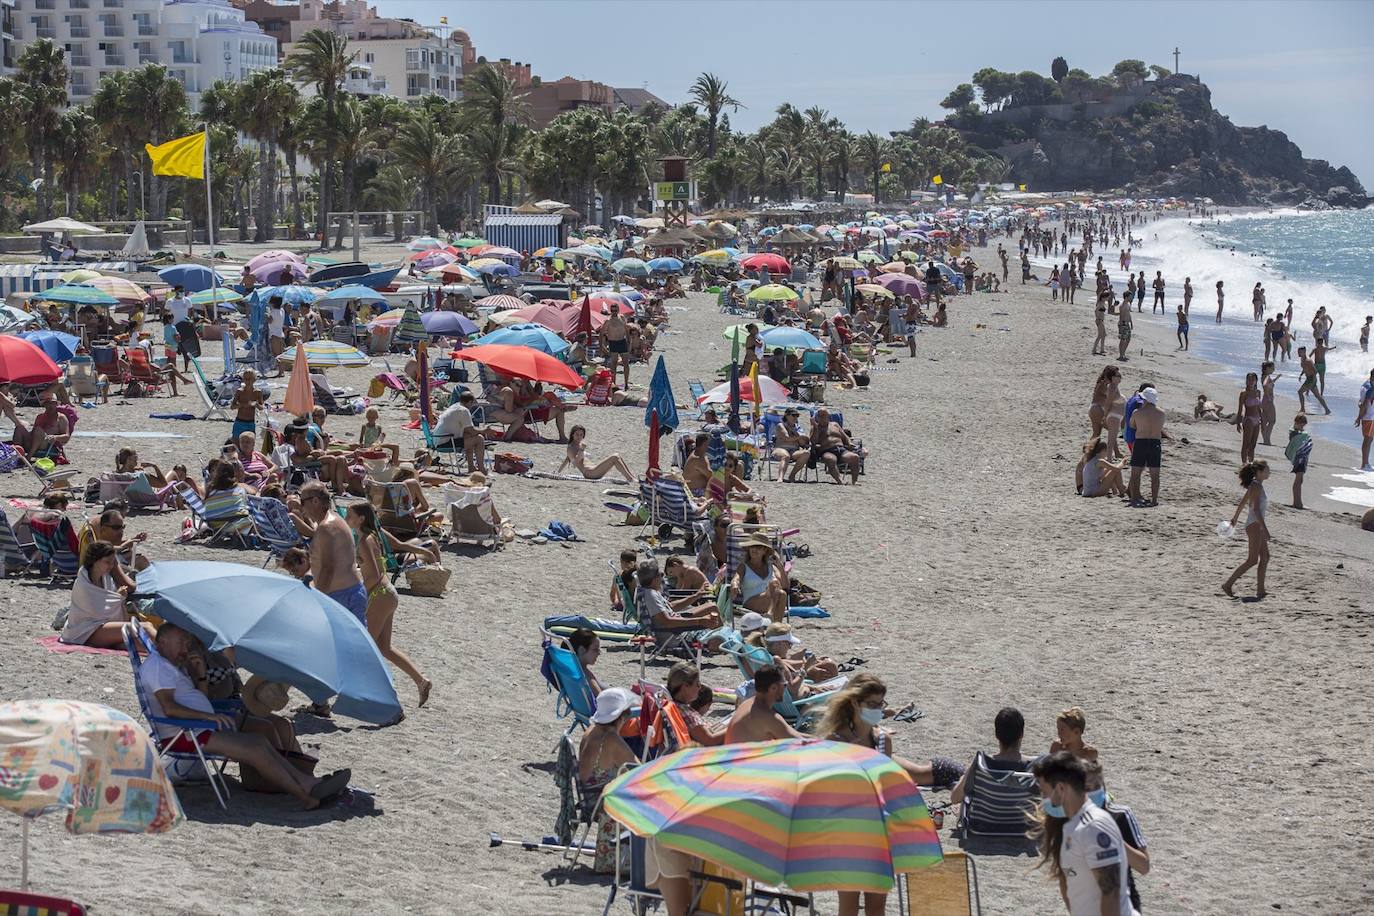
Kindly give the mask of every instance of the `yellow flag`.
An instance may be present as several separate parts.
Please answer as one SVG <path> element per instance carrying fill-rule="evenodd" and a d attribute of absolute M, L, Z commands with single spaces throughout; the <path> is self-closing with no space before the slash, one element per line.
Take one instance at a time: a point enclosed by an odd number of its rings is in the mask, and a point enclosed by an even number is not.
<path fill-rule="evenodd" d="M 756 407 L 762 403 L 762 393 L 759 379 L 758 364 L 757 359 L 751 366 L 749 377 L 751 381 L 752 389 L 752 400 Z"/>
<path fill-rule="evenodd" d="M 152 164 L 153 175 L 180 176 L 203 180 L 205 176 L 205 146 L 206 136 L 203 131 L 173 140 L 156 146 L 150 144 L 144 145 Z"/>
<path fill-rule="evenodd" d="M 891 173 L 891 163 L 889 162 L 882 165 L 881 170 L 884 173 Z"/>
<path fill-rule="evenodd" d="M 932 178 L 932 183 L 936 185 L 941 185 L 943 182 L 942 176 L 937 174 Z"/>
<path fill-rule="evenodd" d="M 1027 190 L 1027 185 L 1023 183 L 1018 185 L 1018 189 L 1023 192 Z"/>

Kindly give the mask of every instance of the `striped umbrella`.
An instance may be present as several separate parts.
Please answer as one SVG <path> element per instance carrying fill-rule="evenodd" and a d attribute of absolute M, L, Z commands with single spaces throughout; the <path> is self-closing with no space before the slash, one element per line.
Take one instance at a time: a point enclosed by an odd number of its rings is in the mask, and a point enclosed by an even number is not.
<path fill-rule="evenodd" d="M 187 299 L 193 304 L 198 305 L 219 304 L 229 304 L 241 301 L 244 297 L 236 291 L 225 287 L 215 287 L 211 289 L 199 291 L 190 295 Z"/>
<path fill-rule="evenodd" d="M 317 340 L 304 344 L 308 365 L 313 368 L 348 367 L 363 367 L 371 364 L 367 355 L 353 346 L 332 340 Z M 279 356 L 279 362 L 294 363 L 297 347 L 292 346 Z"/>
<path fill-rule="evenodd" d="M 454 247 L 461 249 L 468 249 L 480 247 L 488 244 L 485 239 L 477 238 L 460 238 L 452 243 Z"/>
<path fill-rule="evenodd" d="M 118 305 L 119 301 L 113 296 L 91 286 L 69 285 L 63 285 L 50 288 L 34 295 L 33 298 L 46 301 L 68 303 L 66 304 L 113 306 Z"/>
<path fill-rule="evenodd" d="M 764 883 L 781 884 L 800 892 L 839 890 L 882 893 L 892 890 L 896 876 L 941 862 L 941 843 L 922 795 L 905 771 L 884 754 L 855 745 L 806 738 L 687 749 L 631 770 L 612 781 L 602 794 L 607 813 L 636 834 Z"/>
<path fill-rule="evenodd" d="M 385 327 L 395 328 L 405 316 L 407 310 L 403 308 L 394 308 L 385 312 L 368 322 L 368 328 Z"/>
<path fill-rule="evenodd" d="M 503 294 L 499 294 L 485 297 L 476 301 L 475 306 L 490 308 L 497 310 L 518 309 L 525 307 L 527 303 L 517 297 Z"/>
<path fill-rule="evenodd" d="M 136 303 L 145 303 L 152 298 L 143 287 L 127 279 L 120 277 L 97 276 L 83 281 L 74 281 L 101 291 L 123 302 Z"/>
<path fill-rule="evenodd" d="M 392 342 L 403 345 L 418 343 L 427 339 L 428 335 L 417 308 L 408 305 L 393 335 Z"/>
<path fill-rule="evenodd" d="M 618 274 L 641 277 L 647 277 L 649 270 L 648 265 L 641 259 L 630 257 L 616 260 L 611 266 L 613 271 Z"/>

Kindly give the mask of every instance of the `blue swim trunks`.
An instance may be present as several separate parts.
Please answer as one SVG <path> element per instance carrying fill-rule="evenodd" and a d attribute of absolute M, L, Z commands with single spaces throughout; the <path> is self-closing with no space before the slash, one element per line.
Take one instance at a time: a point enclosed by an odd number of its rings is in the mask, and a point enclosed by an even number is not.
<path fill-rule="evenodd" d="M 332 598 L 347 609 L 366 627 L 366 610 L 368 603 L 368 594 L 363 584 L 358 583 L 352 586 L 333 592 L 327 593 L 328 597 Z"/>
<path fill-rule="evenodd" d="M 238 420 L 236 419 L 233 424 L 231 435 L 235 441 L 242 432 L 255 432 L 255 423 L 251 420 Z"/>

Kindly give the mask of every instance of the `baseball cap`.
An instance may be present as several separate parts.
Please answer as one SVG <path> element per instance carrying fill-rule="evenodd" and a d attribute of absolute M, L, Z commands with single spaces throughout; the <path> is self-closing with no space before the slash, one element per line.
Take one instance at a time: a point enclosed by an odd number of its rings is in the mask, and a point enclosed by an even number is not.
<path fill-rule="evenodd" d="M 741 633 L 747 633 L 766 628 L 769 622 L 761 613 L 751 611 L 743 615 L 738 622 L 738 628 Z"/>
<path fill-rule="evenodd" d="M 591 720 L 598 724 L 608 724 L 616 721 L 629 709 L 633 706 L 633 696 L 628 689 L 617 687 L 604 689 L 596 698 L 596 708 Z"/>

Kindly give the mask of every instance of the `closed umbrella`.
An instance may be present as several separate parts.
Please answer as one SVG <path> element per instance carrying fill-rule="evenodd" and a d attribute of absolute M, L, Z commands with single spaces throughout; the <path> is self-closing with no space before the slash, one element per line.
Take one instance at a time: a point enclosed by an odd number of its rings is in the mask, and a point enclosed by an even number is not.
<path fill-rule="evenodd" d="M 556 358 L 531 347 L 493 344 L 467 347 L 453 352 L 456 358 L 481 363 L 505 375 L 577 389 L 583 386 L 585 380 Z"/>
<path fill-rule="evenodd" d="M 31 342 L 14 336 L 4 335 L 0 337 L 0 383 L 9 383 L 21 385 L 37 385 L 51 383 L 61 377 L 62 371 L 43 349 Z"/>
<path fill-rule="evenodd" d="M 21 889 L 28 890 L 28 840 L 31 821 L 46 813 L 66 812 L 66 829 L 72 834 L 113 833 L 165 833 L 184 821 L 181 805 L 145 729 L 126 714 L 103 705 L 58 699 L 16 701 L 0 705 L 0 807 L 22 817 Z"/>
<path fill-rule="evenodd" d="M 650 425 L 652 420 L 656 420 L 664 430 L 669 431 L 679 426 L 679 418 L 668 374 L 664 355 L 660 354 L 656 363 L 649 387 L 645 420 L 646 425 Z"/>
<path fill-rule="evenodd" d="M 418 310 L 413 306 L 407 306 L 401 320 L 398 324 L 392 338 L 394 342 L 404 346 L 408 344 L 415 344 L 427 339 L 428 333 L 420 317 Z"/>
<path fill-rule="evenodd" d="M 602 796 L 607 814 L 637 835 L 717 864 L 754 880 L 806 893 L 837 890 L 884 893 L 893 889 L 898 875 L 938 864 L 943 858 L 939 837 L 920 791 L 900 766 L 878 751 L 852 744 L 804 738 L 682 750 L 628 771 L 607 785 Z"/>
<path fill-rule="evenodd" d="M 509 345 L 530 348 L 545 354 L 554 355 L 561 354 L 570 348 L 570 344 L 560 336 L 544 326 L 531 322 L 513 325 L 493 331 L 472 341 L 474 346 L 495 345 Z"/>
<path fill-rule="evenodd" d="M 37 346 L 50 358 L 55 362 L 60 363 L 71 359 L 80 343 L 80 339 L 74 335 L 50 330 L 40 330 L 21 333 L 20 337 Z"/>
<path fill-rule="evenodd" d="M 289 576 L 237 563 L 194 561 L 155 562 L 139 574 L 138 591 L 155 595 L 151 612 L 194 633 L 212 652 L 233 648 L 236 664 L 268 680 L 294 685 L 318 704 L 335 697 L 334 712 L 381 725 L 394 721 L 402 710 L 385 663 L 362 622 L 337 601 Z"/>
<path fill-rule="evenodd" d="M 293 417 L 309 417 L 315 405 L 313 394 L 313 386 L 310 378 L 306 346 L 294 348 L 293 366 L 283 403 L 284 410 Z"/>
<path fill-rule="evenodd" d="M 431 383 L 426 341 L 421 341 L 416 344 L 417 366 L 417 372 L 419 379 L 419 404 L 422 416 L 426 422 L 432 424 L 434 420 L 431 407 Z"/>
<path fill-rule="evenodd" d="M 729 429 L 737 435 L 743 430 L 740 415 L 740 406 L 742 398 L 742 389 L 739 371 L 739 363 L 732 359 L 730 370 L 730 378 L 728 383 L 727 402 L 730 408 L 727 424 Z"/>

